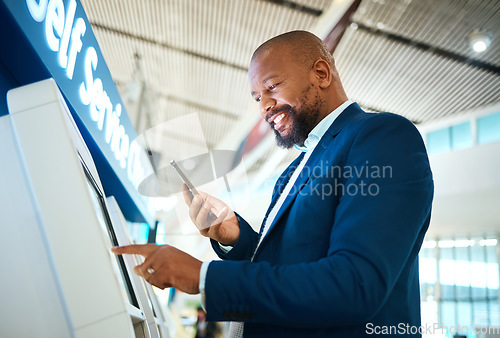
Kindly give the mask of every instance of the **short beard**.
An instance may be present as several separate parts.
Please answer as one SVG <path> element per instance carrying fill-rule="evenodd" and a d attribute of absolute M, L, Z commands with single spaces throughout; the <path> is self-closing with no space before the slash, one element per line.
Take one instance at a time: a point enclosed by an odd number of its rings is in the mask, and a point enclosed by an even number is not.
<path fill-rule="evenodd" d="M 317 95 L 315 101 L 309 106 L 303 105 L 303 108 L 298 111 L 289 105 L 287 105 L 279 109 L 280 112 L 285 112 L 290 120 L 291 125 L 291 129 L 287 135 L 283 136 L 276 130 L 273 128 L 278 146 L 289 149 L 295 145 L 303 146 L 309 134 L 318 122 L 318 119 L 320 115 L 320 108 L 323 102 Z M 305 104 L 306 95 L 301 103 Z"/>

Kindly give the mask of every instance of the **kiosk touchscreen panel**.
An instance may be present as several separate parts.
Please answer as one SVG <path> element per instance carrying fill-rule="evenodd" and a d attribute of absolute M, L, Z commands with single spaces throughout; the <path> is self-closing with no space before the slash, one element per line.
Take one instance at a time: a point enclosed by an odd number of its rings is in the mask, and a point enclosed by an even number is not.
<path fill-rule="evenodd" d="M 104 232 L 108 234 L 111 245 L 118 246 L 118 241 L 111 222 L 110 217 L 107 211 L 102 193 L 83 162 L 81 163 L 84 170 L 87 184 L 99 222 Z M 127 272 L 126 271 L 127 268 L 122 256 L 116 256 L 116 258 L 122 280 L 123 280 L 122 291 L 125 296 L 134 307 L 138 308 L 140 307 L 131 281 Z"/>

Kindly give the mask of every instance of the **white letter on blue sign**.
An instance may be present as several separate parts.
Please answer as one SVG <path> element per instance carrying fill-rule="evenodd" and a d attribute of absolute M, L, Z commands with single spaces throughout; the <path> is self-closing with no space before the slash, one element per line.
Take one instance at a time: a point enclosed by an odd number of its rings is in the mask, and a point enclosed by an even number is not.
<path fill-rule="evenodd" d="M 42 22 L 45 18 L 47 7 L 48 0 L 40 0 L 38 4 L 36 0 L 27 0 L 26 3 L 27 3 L 28 9 L 33 19 L 38 22 Z"/>
<path fill-rule="evenodd" d="M 94 95 L 93 82 L 93 70 L 96 70 L 98 60 L 96 51 L 95 51 L 94 47 L 90 46 L 87 50 L 85 58 L 84 73 L 85 71 L 84 78 L 85 78 L 84 82 L 80 84 L 79 92 L 82 103 L 88 106 L 92 100 Z"/>
<path fill-rule="evenodd" d="M 61 0 L 50 0 L 47 9 L 45 25 L 46 36 L 47 40 L 49 46 L 52 50 L 57 52 L 59 49 L 59 39 L 62 35 L 64 29 L 65 15 L 64 10 L 64 6 Z M 57 36 L 53 33 L 56 32 Z"/>
<path fill-rule="evenodd" d="M 66 68 L 68 63 L 67 52 L 71 31 L 73 25 L 74 17 L 76 9 L 76 4 L 75 0 L 71 0 L 66 15 L 66 21 L 64 26 L 64 30 L 60 46 L 59 59 L 59 63 L 61 67 Z"/>
<path fill-rule="evenodd" d="M 72 32 L 71 39 L 71 45 L 69 55 L 69 62 L 66 71 L 68 78 L 72 80 L 77 53 L 79 53 L 82 47 L 82 43 L 81 38 L 85 33 L 86 29 L 85 21 L 81 18 L 79 18 L 76 23 L 75 27 Z"/>

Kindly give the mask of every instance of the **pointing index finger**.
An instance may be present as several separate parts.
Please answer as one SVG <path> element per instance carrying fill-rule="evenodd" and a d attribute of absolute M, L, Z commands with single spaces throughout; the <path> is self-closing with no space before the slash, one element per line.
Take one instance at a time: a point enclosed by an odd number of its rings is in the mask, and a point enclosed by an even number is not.
<path fill-rule="evenodd" d="M 158 246 L 154 244 L 136 244 L 132 245 L 120 246 L 112 248 L 111 251 L 115 254 L 119 255 L 126 254 L 137 254 L 141 255 L 146 258 L 154 252 L 156 251 Z"/>

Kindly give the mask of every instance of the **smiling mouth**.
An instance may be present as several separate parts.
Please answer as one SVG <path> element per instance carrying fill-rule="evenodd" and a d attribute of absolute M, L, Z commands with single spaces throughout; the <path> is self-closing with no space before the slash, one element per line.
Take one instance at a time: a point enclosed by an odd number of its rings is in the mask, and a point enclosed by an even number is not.
<path fill-rule="evenodd" d="M 275 130 L 279 130 L 284 125 L 286 113 L 282 113 L 273 118 L 268 122 L 272 123 L 272 125 Z"/>

